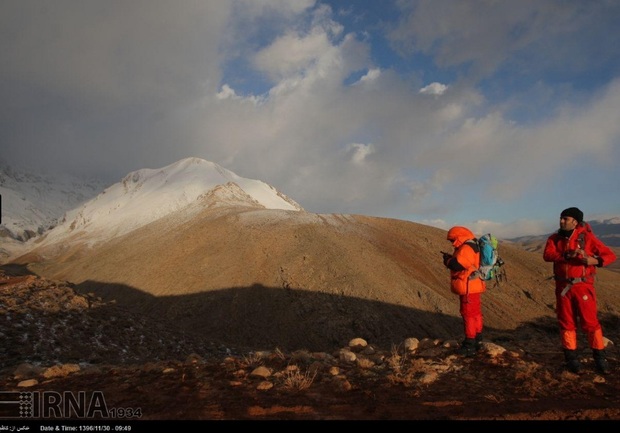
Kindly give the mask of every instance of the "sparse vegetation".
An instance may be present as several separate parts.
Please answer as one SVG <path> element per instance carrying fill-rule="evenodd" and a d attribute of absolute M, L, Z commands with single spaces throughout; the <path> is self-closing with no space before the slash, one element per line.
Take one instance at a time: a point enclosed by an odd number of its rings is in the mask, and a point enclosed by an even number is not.
<path fill-rule="evenodd" d="M 421 338 L 416 348 L 406 340 L 398 345 L 371 347 L 361 344 L 333 347 L 330 351 L 298 350 L 254 350 L 223 346 L 195 336 L 163 320 L 151 321 L 108 303 L 89 305 L 72 301 L 76 295 L 64 286 L 29 276 L 9 277 L 0 275 L 1 312 L 7 320 L 0 320 L 0 333 L 7 344 L 0 347 L 0 388 L 21 392 L 26 385 L 33 391 L 68 389 L 104 389 L 106 404 L 121 408 L 129 402 L 140 408 L 145 419 L 257 419 L 356 419 L 425 420 L 429 419 L 564 420 L 620 420 L 619 375 L 599 376 L 593 369 L 587 342 L 581 344 L 585 374 L 577 376 L 563 370 L 554 318 L 539 320 L 508 331 L 490 329 L 486 337 L 489 347 L 472 359 L 455 356 L 452 340 Z M 604 313 L 601 320 L 610 341 L 620 341 L 617 314 Z M 62 376 L 46 377 L 61 364 L 70 365 L 79 360 L 80 371 L 67 370 Z M 610 342 L 609 353 L 613 369 L 617 372 L 618 348 Z M 492 343 L 507 352 L 489 350 Z M 20 340 L 28 333 L 28 345 Z M 357 357 L 339 357 L 343 352 Z M 49 315 L 48 310 L 63 312 Z"/>
<path fill-rule="evenodd" d="M 392 370 L 396 376 L 402 375 L 405 369 L 405 365 L 407 361 L 406 353 L 401 354 L 400 346 L 392 345 L 391 352 L 390 356 L 386 359 L 389 366 Z"/>
<path fill-rule="evenodd" d="M 284 381 L 284 387 L 289 390 L 300 391 L 309 388 L 312 384 L 317 374 L 316 370 L 313 372 L 307 371 L 303 373 L 298 369 L 287 369 L 285 374 Z"/>
<path fill-rule="evenodd" d="M 274 355 L 278 358 L 282 360 L 286 359 L 286 355 L 281 351 L 281 349 L 276 347 L 274 351 Z"/>
<path fill-rule="evenodd" d="M 410 355 L 408 351 L 400 349 L 400 346 L 392 346 L 391 355 L 387 358 L 387 362 L 392 371 L 393 372 L 386 377 L 392 384 L 401 384 L 408 387 L 418 385 L 420 380 L 416 380 L 424 370 L 425 367 L 419 368 L 418 361 Z"/>
<path fill-rule="evenodd" d="M 357 365 L 362 369 L 369 369 L 375 366 L 375 364 L 372 360 L 363 357 L 361 358 L 358 357 L 357 360 Z"/>
<path fill-rule="evenodd" d="M 255 367 L 259 366 L 263 364 L 263 361 L 261 356 L 255 352 L 251 352 L 248 354 L 243 356 L 242 358 L 242 362 L 244 366 L 249 367 Z"/>

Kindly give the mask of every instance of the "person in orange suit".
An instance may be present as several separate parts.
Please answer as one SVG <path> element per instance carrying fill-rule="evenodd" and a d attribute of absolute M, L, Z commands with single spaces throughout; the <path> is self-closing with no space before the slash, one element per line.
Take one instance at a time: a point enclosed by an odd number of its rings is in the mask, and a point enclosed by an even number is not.
<path fill-rule="evenodd" d="M 566 368 L 573 373 L 580 373 L 581 365 L 577 351 L 577 327 L 579 323 L 586 336 L 593 353 L 596 370 L 602 374 L 608 374 L 610 370 L 605 351 L 602 328 L 598 318 L 596 295 L 594 284 L 596 269 L 610 264 L 616 260 L 615 253 L 594 235 L 589 224 L 583 221 L 583 212 L 575 206 L 562 211 L 560 215 L 560 228 L 547 239 L 542 258 L 547 262 L 553 262 L 553 272 L 555 281 L 556 313 L 560 328 L 561 342 L 565 357 Z"/>
<path fill-rule="evenodd" d="M 455 226 L 448 230 L 447 240 L 451 242 L 454 249 L 453 254 L 443 253 L 443 263 L 450 270 L 451 284 L 451 291 L 459 296 L 460 306 L 460 312 L 463 322 L 465 337 L 458 350 L 459 354 L 468 357 L 474 356 L 482 347 L 483 316 L 481 306 L 481 294 L 486 291 L 486 283 L 476 274 L 480 264 L 480 252 L 475 236 L 467 227 Z"/>

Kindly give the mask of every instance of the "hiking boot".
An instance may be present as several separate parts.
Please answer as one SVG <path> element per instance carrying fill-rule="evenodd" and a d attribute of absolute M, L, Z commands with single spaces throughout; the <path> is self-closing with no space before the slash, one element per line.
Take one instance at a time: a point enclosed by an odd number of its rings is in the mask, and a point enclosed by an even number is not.
<path fill-rule="evenodd" d="M 475 338 L 475 349 L 477 353 L 483 349 L 483 344 L 482 342 L 483 338 L 481 333 L 478 333 Z"/>
<path fill-rule="evenodd" d="M 581 371 L 582 366 L 578 359 L 573 359 L 566 362 L 566 369 L 572 373 L 577 374 Z"/>
<path fill-rule="evenodd" d="M 593 349 L 593 355 L 595 363 L 595 368 L 598 373 L 603 374 L 610 374 L 610 368 L 604 350 Z"/>
<path fill-rule="evenodd" d="M 476 343 L 475 339 L 472 339 L 466 338 L 461 344 L 458 350 L 457 351 L 458 354 L 465 357 L 472 357 L 476 355 Z"/>
<path fill-rule="evenodd" d="M 577 375 L 581 370 L 582 366 L 578 359 L 576 350 L 564 349 L 566 365 L 567 370 Z"/>

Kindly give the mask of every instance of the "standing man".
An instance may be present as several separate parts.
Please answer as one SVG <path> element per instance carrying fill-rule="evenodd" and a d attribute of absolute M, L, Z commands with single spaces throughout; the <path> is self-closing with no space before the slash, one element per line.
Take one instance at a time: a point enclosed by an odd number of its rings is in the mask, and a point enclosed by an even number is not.
<path fill-rule="evenodd" d="M 560 217 L 560 229 L 548 238 L 544 250 L 543 257 L 546 262 L 553 262 L 553 271 L 555 280 L 556 312 L 560 328 L 561 342 L 564 352 L 567 370 L 577 374 L 582 368 L 577 355 L 577 328 L 578 322 L 586 335 L 593 354 L 596 369 L 599 373 L 608 374 L 610 370 L 605 354 L 602 328 L 598 319 L 594 279 L 597 267 L 607 266 L 616 260 L 615 253 L 594 235 L 589 224 L 583 221 L 583 212 L 574 206 L 562 211 Z"/>
<path fill-rule="evenodd" d="M 483 315 L 481 309 L 481 295 L 486 289 L 486 283 L 476 274 L 480 264 L 479 248 L 474 234 L 465 227 L 455 226 L 448 231 L 447 240 L 451 242 L 454 249 L 453 254 L 443 253 L 443 264 L 450 270 L 451 282 L 451 291 L 459 296 L 460 304 L 460 313 L 463 319 L 465 338 L 458 351 L 462 356 L 473 357 L 482 347 Z"/>

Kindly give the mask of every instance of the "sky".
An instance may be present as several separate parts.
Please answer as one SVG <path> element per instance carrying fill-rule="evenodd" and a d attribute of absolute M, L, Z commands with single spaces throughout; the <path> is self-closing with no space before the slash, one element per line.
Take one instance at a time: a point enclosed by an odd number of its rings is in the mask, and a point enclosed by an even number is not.
<path fill-rule="evenodd" d="M 0 100 L 0 158 L 17 166 L 96 177 L 113 184 L 133 170 L 160 168 L 190 156 L 212 161 L 242 177 L 267 182 L 311 212 L 359 214 L 408 220 L 447 229 L 454 225 L 465 225 L 477 233 L 491 231 L 502 237 L 545 234 L 558 228 L 560 211 L 577 205 L 589 220 L 620 215 L 620 0 L 381 0 L 186 0 L 179 2 L 164 0 L 1 0 L 0 5 Z"/>

